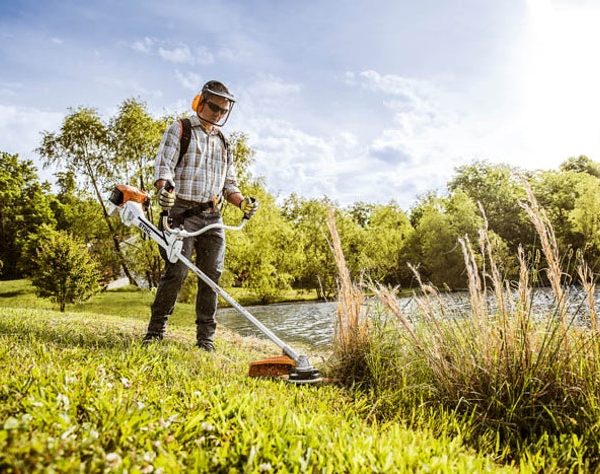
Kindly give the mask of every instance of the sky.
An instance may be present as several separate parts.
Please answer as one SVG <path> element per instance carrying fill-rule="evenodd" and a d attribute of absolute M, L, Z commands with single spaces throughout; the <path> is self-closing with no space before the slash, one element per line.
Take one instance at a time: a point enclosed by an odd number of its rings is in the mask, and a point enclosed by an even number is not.
<path fill-rule="evenodd" d="M 227 84 L 238 101 L 223 132 L 244 132 L 255 153 L 252 174 L 263 177 L 267 189 L 282 200 L 293 192 L 307 198 L 329 197 L 344 206 L 357 202 L 387 203 L 393 200 L 406 210 L 428 191 L 442 191 L 459 166 L 483 160 L 531 169 L 552 169 L 571 156 L 585 155 L 600 162 L 600 0 L 363 0 L 173 0 L 120 0 L 60 1 L 0 0 L 0 150 L 35 161 L 42 178 L 53 182 L 55 169 L 43 169 L 36 151 L 43 131 L 57 131 L 70 108 L 89 105 L 108 120 L 126 98 L 134 97 L 145 102 L 152 116 L 189 111 L 191 100 L 205 82 L 214 78 Z"/>

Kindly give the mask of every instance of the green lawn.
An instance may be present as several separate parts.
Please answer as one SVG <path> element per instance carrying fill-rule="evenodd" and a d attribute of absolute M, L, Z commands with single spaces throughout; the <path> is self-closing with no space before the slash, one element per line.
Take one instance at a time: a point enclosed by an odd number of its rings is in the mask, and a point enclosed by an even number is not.
<path fill-rule="evenodd" d="M 150 306 L 154 297 L 154 292 L 150 290 L 141 290 L 133 286 L 129 286 L 119 289 L 101 292 L 85 302 L 73 305 L 67 305 L 67 310 L 72 312 L 114 315 L 126 318 L 140 319 L 147 321 L 150 314 Z M 45 299 L 36 296 L 35 289 L 29 280 L 22 279 L 18 280 L 0 281 L 0 306 L 9 307 L 47 309 L 58 309 L 58 306 Z M 189 326 L 194 324 L 195 317 L 194 304 L 178 303 L 169 324 L 179 326 Z M 306 292 L 294 290 L 283 291 L 276 302 L 316 300 L 316 292 Z M 256 298 L 247 289 L 239 288 L 228 288 L 228 292 L 243 305 L 257 304 Z M 226 306 L 225 302 L 221 301 L 219 306 Z"/>
<path fill-rule="evenodd" d="M 508 470 L 465 448 L 459 438 L 406 429 L 401 423 L 376 423 L 369 414 L 371 409 L 360 395 L 333 385 L 298 387 L 282 382 L 248 378 L 246 374 L 248 361 L 267 353 L 265 346 L 255 340 L 245 339 L 220 328 L 217 337 L 217 354 L 209 354 L 193 349 L 193 328 L 172 328 L 173 337 L 163 343 L 144 348 L 137 342 L 144 328 L 144 321 L 120 315 L 99 314 L 69 311 L 64 313 L 43 309 L 13 309 L 4 307 L 0 322 L 0 472 L 323 472 L 327 473 L 392 472 L 497 472 Z M 114 292 L 110 308 L 136 314 L 147 300 L 131 297 L 136 292 Z M 27 298 L 27 293 L 8 295 L 4 286 L 3 299 Z M 16 284 L 13 294 L 23 290 Z"/>

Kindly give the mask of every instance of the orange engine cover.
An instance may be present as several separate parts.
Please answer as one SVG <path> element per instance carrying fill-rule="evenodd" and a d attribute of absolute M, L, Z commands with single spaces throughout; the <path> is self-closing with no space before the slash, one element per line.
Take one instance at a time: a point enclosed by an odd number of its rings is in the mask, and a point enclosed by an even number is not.
<path fill-rule="evenodd" d="M 128 185 L 124 184 L 118 184 L 113 190 L 109 199 L 112 203 L 118 206 L 122 206 L 124 204 L 129 201 L 137 202 L 142 204 L 146 206 L 149 204 L 149 199 L 148 192 L 139 189 L 133 186 Z"/>

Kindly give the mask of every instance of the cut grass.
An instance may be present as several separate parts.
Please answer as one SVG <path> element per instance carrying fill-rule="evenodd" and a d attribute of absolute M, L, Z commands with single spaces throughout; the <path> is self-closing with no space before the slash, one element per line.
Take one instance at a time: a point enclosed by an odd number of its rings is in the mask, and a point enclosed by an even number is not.
<path fill-rule="evenodd" d="M 369 408 L 364 399 L 336 386 L 307 387 L 287 385 L 281 382 L 247 378 L 247 361 L 266 352 L 263 345 L 222 330 L 218 332 L 216 355 L 193 350 L 193 329 L 176 328 L 170 341 L 145 348 L 136 343 L 145 326 L 141 321 L 111 316 L 30 309 L 3 309 L 0 318 L 0 435 L 0 472 L 125 472 L 290 472 L 496 472 L 508 470 L 465 448 L 459 438 L 435 437 L 429 432 L 409 430 L 396 423 L 367 422 Z"/>

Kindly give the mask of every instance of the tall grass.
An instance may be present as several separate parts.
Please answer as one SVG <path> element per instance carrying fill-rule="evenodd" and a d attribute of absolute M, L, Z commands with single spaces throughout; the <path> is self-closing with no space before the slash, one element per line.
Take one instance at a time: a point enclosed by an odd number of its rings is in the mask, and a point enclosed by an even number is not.
<path fill-rule="evenodd" d="M 364 356 L 369 352 L 368 347 L 369 343 L 368 330 L 365 319 L 361 315 L 361 310 L 365 297 L 361 288 L 352 281 L 345 259 L 339 235 L 335 223 L 335 215 L 333 209 L 329 209 L 327 223 L 331 236 L 330 244 L 337 265 L 339 277 L 337 315 L 334 341 L 334 352 L 336 356 L 337 373 L 341 375 L 346 382 L 361 381 L 367 375 L 363 372 L 367 365 Z"/>
<path fill-rule="evenodd" d="M 353 354 L 353 361 L 365 363 L 363 369 L 351 368 L 352 375 L 363 374 L 363 379 L 357 381 L 372 391 L 378 415 L 385 418 L 395 416 L 398 411 L 410 412 L 415 419 L 421 419 L 424 412 L 445 418 L 450 413 L 460 421 L 458 430 L 470 438 L 473 443 L 494 450 L 500 459 L 535 460 L 540 469 L 548 468 L 541 453 L 553 457 L 556 468 L 600 468 L 600 396 L 600 348 L 594 292 L 594 276 L 583 262 L 578 271 L 587 297 L 588 310 L 580 309 L 590 319 L 587 327 L 576 323 L 576 315 L 570 314 L 567 307 L 568 289 L 563 281 L 557 243 L 552 227 L 532 192 L 527 188 L 528 201 L 523 206 L 538 233 L 546 266 L 543 270 L 552 290 L 554 303 L 545 314 L 533 314 L 533 270 L 522 248 L 518 249 L 519 281 L 506 282 L 495 260 L 486 223 L 480 233 L 478 253 L 467 237 L 460 240 L 467 274 L 469 310 L 460 312 L 449 307 L 449 298 L 421 280 L 417 271 L 413 268 L 421 289 L 415 296 L 418 310 L 407 314 L 400 305 L 394 290 L 375 284 L 368 286 L 384 309 L 367 321 L 356 345 L 364 350 L 364 354 Z M 340 315 L 349 314 L 355 309 L 345 308 L 346 298 L 340 298 Z M 338 253 L 334 253 L 339 267 L 345 266 Z M 349 284 L 340 278 L 340 291 Z"/>

